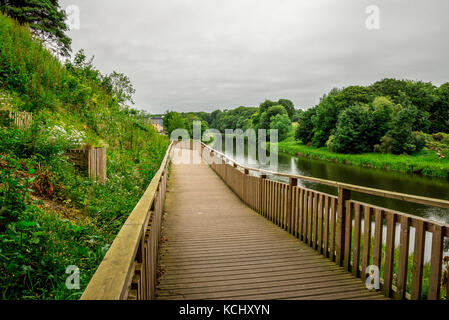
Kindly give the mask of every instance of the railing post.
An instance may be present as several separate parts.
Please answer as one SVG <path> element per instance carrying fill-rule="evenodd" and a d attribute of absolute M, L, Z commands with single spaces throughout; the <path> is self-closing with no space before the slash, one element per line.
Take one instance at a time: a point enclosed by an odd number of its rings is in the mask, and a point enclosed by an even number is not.
<path fill-rule="evenodd" d="M 297 178 L 290 177 L 289 180 L 288 194 L 287 203 L 288 203 L 287 208 L 286 227 L 286 229 L 290 234 L 292 230 L 292 222 L 293 202 L 293 187 L 297 186 Z"/>
<path fill-rule="evenodd" d="M 246 189 L 246 183 L 247 177 L 249 173 L 249 170 L 245 168 L 244 169 L 244 175 L 242 177 L 242 189 L 241 196 L 242 194 L 242 199 L 247 205 L 248 203 L 248 199 L 247 195 L 248 193 Z"/>
<path fill-rule="evenodd" d="M 264 182 L 267 176 L 265 174 L 261 174 L 260 176 L 259 183 L 259 213 L 262 215 L 264 215 L 263 205 L 264 201 L 263 195 L 264 197 L 264 188 L 265 184 Z"/>
<path fill-rule="evenodd" d="M 346 210 L 346 201 L 350 199 L 351 194 L 350 190 L 339 187 L 338 190 L 338 204 L 337 227 L 337 233 L 336 246 L 337 250 L 336 255 L 336 262 L 340 267 L 343 261 L 345 244 L 345 232 Z"/>

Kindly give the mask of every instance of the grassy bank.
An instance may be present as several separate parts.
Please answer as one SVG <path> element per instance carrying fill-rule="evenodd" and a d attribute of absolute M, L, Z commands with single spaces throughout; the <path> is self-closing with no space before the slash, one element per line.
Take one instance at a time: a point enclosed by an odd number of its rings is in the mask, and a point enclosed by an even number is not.
<path fill-rule="evenodd" d="M 446 157 L 441 159 L 437 156 L 435 151 L 425 150 L 413 155 L 399 155 L 372 153 L 360 154 L 341 154 L 329 151 L 327 148 L 320 148 L 310 147 L 294 141 L 286 141 L 278 143 L 279 152 L 281 152 L 296 156 L 304 157 L 312 159 L 322 160 L 357 166 L 375 168 L 386 170 L 400 171 L 406 173 L 416 173 L 430 176 L 441 177 L 449 177 L 449 152 L 446 151 Z"/>
<path fill-rule="evenodd" d="M 29 30 L 0 14 L 0 111 L 28 111 L 32 116 L 32 124 L 28 127 L 17 128 L 6 121 L 0 125 L 0 299 L 78 299 L 94 273 L 121 227 L 159 168 L 168 145 L 168 139 L 157 134 L 152 126 L 148 124 L 146 115 L 120 103 L 116 93 L 93 66 L 87 62 L 63 65 L 31 37 Z M 68 148 L 107 147 L 107 183 L 101 184 L 89 178 L 86 173 L 78 171 L 64 154 Z M 80 281 L 79 288 L 66 286 L 67 267 L 72 265 L 79 268 Z"/>

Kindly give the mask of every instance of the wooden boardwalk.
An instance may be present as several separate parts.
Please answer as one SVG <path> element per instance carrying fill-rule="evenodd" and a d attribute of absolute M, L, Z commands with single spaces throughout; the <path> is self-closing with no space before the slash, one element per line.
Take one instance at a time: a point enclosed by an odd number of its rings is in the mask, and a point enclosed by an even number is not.
<path fill-rule="evenodd" d="M 327 259 L 292 235 L 278 227 L 245 205 L 206 164 L 196 165 L 172 164 L 165 204 L 165 220 L 162 233 L 163 239 L 160 250 L 159 267 L 162 273 L 158 280 L 156 299 L 329 299 L 386 299 L 382 294 L 366 290 L 362 281 Z"/>

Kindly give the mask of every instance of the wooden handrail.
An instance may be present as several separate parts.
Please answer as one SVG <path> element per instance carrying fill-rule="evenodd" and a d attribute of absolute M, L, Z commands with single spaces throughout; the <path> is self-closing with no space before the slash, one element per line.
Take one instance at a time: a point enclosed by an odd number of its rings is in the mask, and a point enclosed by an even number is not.
<path fill-rule="evenodd" d="M 209 149 L 232 163 L 236 166 L 245 170 L 257 172 L 267 175 L 279 176 L 317 183 L 329 186 L 358 192 L 377 196 L 411 202 L 426 205 L 449 209 L 449 201 L 440 199 L 431 198 L 385 190 L 366 187 L 329 180 L 300 175 L 281 173 L 257 168 L 253 168 L 245 166 L 233 160 L 233 159 L 226 155 L 201 142 L 203 146 Z"/>
<path fill-rule="evenodd" d="M 160 229 L 163 201 L 165 193 L 168 172 L 169 156 L 174 142 L 171 142 L 159 169 L 153 178 L 147 189 L 122 227 L 81 297 L 82 300 L 109 300 L 132 299 L 154 299 L 155 282 Z"/>
<path fill-rule="evenodd" d="M 210 166 L 239 197 L 244 202 L 258 213 L 300 239 L 311 247 L 355 276 L 366 280 L 366 269 L 370 265 L 384 270 L 383 279 L 380 279 L 381 289 L 386 296 L 398 299 L 423 299 L 423 292 L 426 232 L 430 233 L 432 237 L 430 264 L 430 274 L 426 280 L 428 284 L 427 298 L 432 300 L 441 299 L 441 287 L 442 267 L 445 238 L 449 238 L 449 225 L 357 201 L 351 200 L 351 191 L 358 192 L 444 208 L 449 208 L 449 201 L 429 198 L 358 186 L 299 175 L 283 174 L 260 169 L 245 167 L 227 156 L 202 143 L 202 152 L 206 147 L 212 156 Z M 338 188 L 338 197 L 298 186 L 297 179 L 314 182 Z M 289 177 L 289 184 L 266 179 L 266 174 Z M 414 227 L 415 240 L 412 256 L 409 250 L 409 242 L 412 231 Z M 396 228 L 400 225 L 400 243 L 398 248 L 395 242 Z M 410 292 L 407 291 L 408 274 L 412 274 Z M 260 176 L 248 175 L 249 171 L 259 172 Z M 398 250 L 397 263 L 395 265 L 395 250 Z M 447 290 L 445 298 L 449 300 L 449 287 Z M 383 235 L 386 231 L 386 240 L 384 244 Z M 410 266 L 409 258 L 413 260 Z"/>

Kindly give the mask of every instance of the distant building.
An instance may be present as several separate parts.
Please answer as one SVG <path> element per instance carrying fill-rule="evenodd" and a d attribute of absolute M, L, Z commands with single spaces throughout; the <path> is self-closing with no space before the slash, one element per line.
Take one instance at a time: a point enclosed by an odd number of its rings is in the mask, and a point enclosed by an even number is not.
<path fill-rule="evenodd" d="M 152 117 L 154 118 L 150 118 L 150 122 L 156 130 L 157 132 L 161 134 L 165 134 L 165 132 L 163 128 L 163 118 L 161 117 Z"/>

